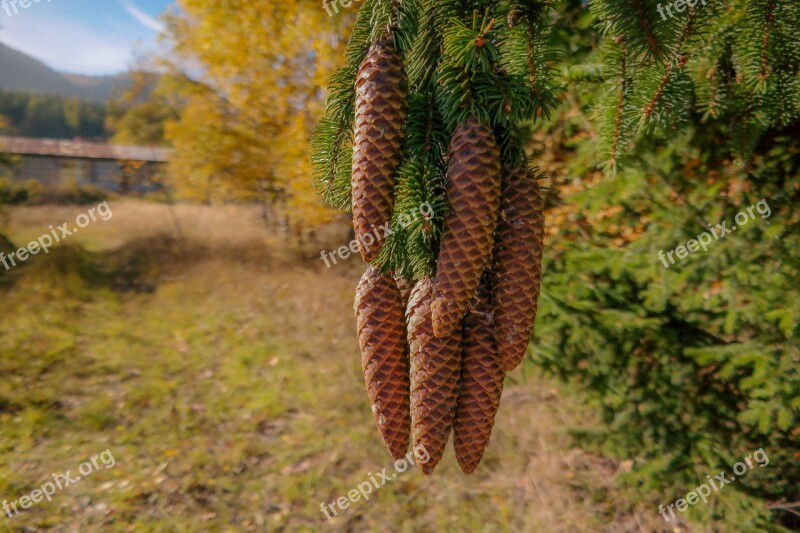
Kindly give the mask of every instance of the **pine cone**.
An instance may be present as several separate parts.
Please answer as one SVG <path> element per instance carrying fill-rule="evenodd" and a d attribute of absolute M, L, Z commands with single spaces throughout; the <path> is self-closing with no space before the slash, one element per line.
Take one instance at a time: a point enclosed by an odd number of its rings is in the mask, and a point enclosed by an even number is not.
<path fill-rule="evenodd" d="M 544 232 L 543 196 L 536 181 L 524 167 L 505 170 L 502 188 L 501 208 L 493 254 L 493 302 L 496 333 L 499 351 L 502 355 L 504 370 L 510 371 L 517 367 L 524 358 L 533 331 L 540 291 L 540 287 Z"/>
<path fill-rule="evenodd" d="M 463 332 L 462 363 L 460 389 L 454 425 L 454 445 L 457 460 L 464 473 L 471 474 L 480 463 L 490 438 L 503 389 L 503 382 L 505 375 L 495 339 L 494 325 L 488 276 L 485 277 L 471 303 L 463 324 Z"/>
<path fill-rule="evenodd" d="M 382 275 L 370 265 L 357 287 L 355 303 L 357 326 L 366 386 L 378 430 L 385 445 L 395 460 L 405 457 L 410 439 L 409 375 L 409 364 L 405 334 L 405 323 L 403 301 L 393 278 Z"/>
<path fill-rule="evenodd" d="M 427 278 L 418 282 L 412 293 L 407 312 L 408 328 L 408 339 L 411 361 L 411 408 L 413 447 L 416 451 L 421 447 L 429 458 L 425 463 L 418 462 L 418 466 L 426 475 L 430 475 L 443 456 L 450 435 L 456 405 L 460 364 L 460 331 L 448 338 L 438 338 L 433 335 L 431 304 L 433 297 L 433 283 Z"/>
<path fill-rule="evenodd" d="M 395 173 L 400 163 L 404 126 L 408 107 L 408 79 L 401 59 L 390 40 L 384 38 L 373 45 L 357 73 L 356 82 L 356 108 L 352 182 L 352 204 L 354 227 L 360 252 L 365 261 L 370 262 L 377 257 L 383 245 L 384 233 L 383 227 L 391 220 L 394 202 Z"/>
<path fill-rule="evenodd" d="M 491 257 L 493 237 L 498 217 L 500 190 L 500 153 L 491 130 L 472 115 L 467 121 L 456 129 L 450 146 L 447 192 L 450 208 L 445 220 L 435 281 L 435 300 L 433 306 L 433 321 L 434 331 L 437 336 L 448 337 L 458 328 Z"/>

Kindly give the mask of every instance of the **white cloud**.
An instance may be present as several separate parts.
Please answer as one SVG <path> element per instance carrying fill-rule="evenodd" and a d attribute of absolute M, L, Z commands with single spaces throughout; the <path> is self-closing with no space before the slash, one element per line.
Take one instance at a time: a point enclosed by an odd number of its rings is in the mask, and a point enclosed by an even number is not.
<path fill-rule="evenodd" d="M 105 37 L 94 30 L 72 20 L 63 18 L 12 17 L 4 21 L 4 26 L 0 32 L 0 41 L 7 45 L 44 62 L 56 70 L 86 74 L 110 74 L 122 71 L 133 62 L 133 52 L 134 44 L 129 40 Z"/>
<path fill-rule="evenodd" d="M 119 0 L 119 2 L 128 13 L 141 24 L 147 28 L 155 32 L 160 33 L 164 31 L 165 27 L 163 23 L 157 19 L 149 15 L 142 11 L 134 5 L 126 0 Z"/>

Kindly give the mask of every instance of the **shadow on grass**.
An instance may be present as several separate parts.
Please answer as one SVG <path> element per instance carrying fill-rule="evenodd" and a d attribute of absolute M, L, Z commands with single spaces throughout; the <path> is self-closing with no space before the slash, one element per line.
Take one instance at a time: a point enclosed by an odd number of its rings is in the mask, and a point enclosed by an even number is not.
<path fill-rule="evenodd" d="M 275 261 L 284 262 L 290 257 L 276 258 L 272 252 L 261 243 L 241 245 L 226 245 L 211 247 L 195 241 L 181 240 L 165 233 L 152 236 L 130 240 L 120 247 L 112 250 L 96 252 L 88 249 L 80 243 L 63 243 L 51 249 L 47 255 L 40 253 L 8 271 L 0 268 L 0 288 L 9 288 L 25 275 L 40 279 L 63 280 L 69 286 L 71 280 L 79 280 L 82 288 L 89 291 L 107 289 L 117 292 L 152 293 L 162 280 L 179 278 L 183 272 L 207 261 L 215 260 L 235 262 L 239 264 L 256 264 L 267 269 L 275 267 Z M 14 249 L 11 245 L 1 249 Z"/>

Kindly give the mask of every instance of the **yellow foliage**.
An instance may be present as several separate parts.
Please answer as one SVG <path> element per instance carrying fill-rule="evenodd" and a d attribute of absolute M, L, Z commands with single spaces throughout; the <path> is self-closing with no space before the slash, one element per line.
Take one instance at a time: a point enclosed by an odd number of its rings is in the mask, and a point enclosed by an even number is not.
<path fill-rule="evenodd" d="M 205 201 L 216 199 L 259 199 L 271 205 L 286 208 L 289 219 L 314 225 L 327 221 L 333 214 L 316 197 L 312 188 L 308 158 L 311 132 L 324 106 L 324 84 L 340 60 L 350 18 L 330 17 L 317 0 L 287 2 L 270 0 L 180 0 L 181 12 L 169 20 L 169 33 L 174 45 L 173 69 L 192 73 L 168 78 L 183 96 L 183 110 L 179 119 L 166 123 L 165 134 L 176 150 L 170 169 L 183 193 Z"/>

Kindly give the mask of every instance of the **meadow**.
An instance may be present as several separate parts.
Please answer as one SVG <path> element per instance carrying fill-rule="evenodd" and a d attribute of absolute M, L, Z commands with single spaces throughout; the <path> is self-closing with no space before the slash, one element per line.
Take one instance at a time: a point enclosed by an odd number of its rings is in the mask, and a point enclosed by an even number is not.
<path fill-rule="evenodd" d="M 576 428 L 589 429 L 598 422 L 574 389 L 541 374 L 529 361 L 509 375 L 493 438 L 481 467 L 470 477 L 463 476 L 450 450 L 431 478 L 411 468 L 327 520 L 320 506 L 337 500 L 382 469 L 392 472 L 392 460 L 379 443 L 363 383 L 352 308 L 353 291 L 364 266 L 355 256 L 326 269 L 319 255 L 347 241 L 345 224 L 333 224 L 317 234 L 314 241 L 299 245 L 265 228 L 255 207 L 168 206 L 129 200 L 112 200 L 113 218 L 94 223 L 51 250 L 0 276 L 0 377 L 0 501 L 17 501 L 53 478 L 108 450 L 116 460 L 15 516 L 0 515 L 0 531 L 614 531 L 691 531 L 683 522 L 664 523 L 652 497 L 618 489 L 617 477 L 631 466 L 577 448 L 569 435 Z M 74 205 L 9 208 L 8 237 L 18 245 L 85 210 Z M 663 495 L 664 503 L 678 495 Z"/>

